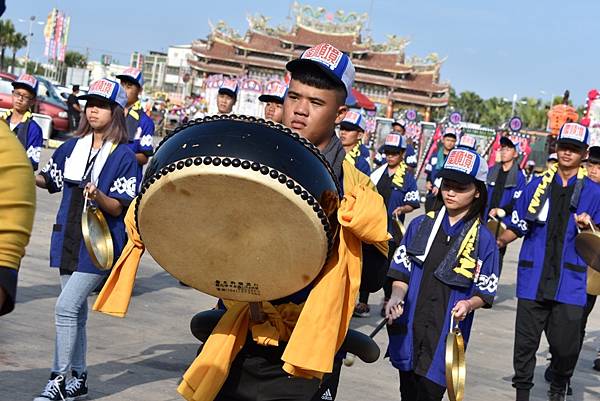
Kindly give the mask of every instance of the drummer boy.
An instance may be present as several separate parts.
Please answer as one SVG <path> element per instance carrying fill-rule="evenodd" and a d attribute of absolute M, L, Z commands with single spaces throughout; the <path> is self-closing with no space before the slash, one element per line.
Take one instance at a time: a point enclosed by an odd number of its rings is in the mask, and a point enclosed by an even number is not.
<path fill-rule="evenodd" d="M 524 237 L 518 263 L 517 292 L 518 301 L 515 328 L 515 338 L 513 362 L 515 373 L 512 379 L 517 401 L 529 401 L 541 333 L 545 330 L 552 355 L 552 379 L 548 395 L 550 401 L 561 401 L 565 399 L 567 384 L 573 374 L 581 344 L 581 327 L 587 298 L 586 291 L 587 265 L 574 248 L 578 230 L 600 222 L 600 186 L 585 176 L 582 160 L 586 157 L 589 141 L 589 131 L 585 126 L 575 123 L 566 123 L 560 130 L 557 141 L 558 163 L 539 177 L 533 178 L 519 198 L 511 215 L 504 218 L 508 228 L 498 239 L 498 244 L 501 248 L 519 237 Z"/>

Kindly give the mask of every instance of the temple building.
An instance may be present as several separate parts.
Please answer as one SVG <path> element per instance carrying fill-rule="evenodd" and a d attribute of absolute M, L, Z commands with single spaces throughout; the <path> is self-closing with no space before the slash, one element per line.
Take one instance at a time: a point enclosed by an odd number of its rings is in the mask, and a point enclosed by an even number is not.
<path fill-rule="evenodd" d="M 243 76 L 265 80 L 284 77 L 286 63 L 295 58 L 304 50 L 319 43 L 327 42 L 350 55 L 356 69 L 355 88 L 367 96 L 376 104 L 379 116 L 394 117 L 400 110 L 417 109 L 427 120 L 435 109 L 447 106 L 449 95 L 449 83 L 440 81 L 440 71 L 443 60 L 433 53 L 424 58 L 406 56 L 405 49 L 409 40 L 390 34 L 386 43 L 375 43 L 370 36 L 362 33 L 369 18 L 367 14 L 337 12 L 329 13 L 323 8 L 294 3 L 290 11 L 294 22 L 291 27 L 273 27 L 268 24 L 269 18 L 260 15 L 248 17 L 249 28 L 243 37 L 222 21 L 210 26 L 212 30 L 206 39 L 194 41 L 192 45 L 192 57 L 187 61 L 200 79 L 213 74 L 220 74 L 239 77 Z"/>

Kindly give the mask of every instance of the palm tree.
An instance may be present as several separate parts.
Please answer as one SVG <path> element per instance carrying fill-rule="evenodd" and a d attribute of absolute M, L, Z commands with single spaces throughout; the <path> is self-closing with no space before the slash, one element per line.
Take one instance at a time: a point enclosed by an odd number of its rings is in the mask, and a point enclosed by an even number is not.
<path fill-rule="evenodd" d="M 27 46 L 27 37 L 23 34 L 16 32 L 12 37 L 12 42 L 11 40 L 10 49 L 11 47 L 13 53 L 12 56 L 12 64 L 11 62 L 13 72 L 14 72 L 16 55 L 17 51 Z"/>
<path fill-rule="evenodd" d="M 0 20 L 0 70 L 4 69 L 5 50 L 11 46 L 12 37 L 15 32 L 15 28 L 13 23 L 9 20 Z"/>

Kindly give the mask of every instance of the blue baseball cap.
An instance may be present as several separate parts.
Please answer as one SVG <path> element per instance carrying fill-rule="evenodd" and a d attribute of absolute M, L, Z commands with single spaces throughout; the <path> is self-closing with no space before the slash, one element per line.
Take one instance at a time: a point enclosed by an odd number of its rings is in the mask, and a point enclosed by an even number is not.
<path fill-rule="evenodd" d="M 128 67 L 130 68 L 125 69 L 122 74 L 116 75 L 116 78 L 122 80 L 134 83 L 139 87 L 142 88 L 144 83 L 143 75 L 140 69 L 132 67 Z"/>
<path fill-rule="evenodd" d="M 347 112 L 344 118 L 340 124 L 340 127 L 343 129 L 365 131 L 366 129 L 366 122 L 362 114 L 356 111 L 351 110 Z"/>
<path fill-rule="evenodd" d="M 13 81 L 12 84 L 13 88 L 17 89 L 18 88 L 22 88 L 27 90 L 31 92 L 37 97 L 38 86 L 39 88 L 39 81 L 32 75 L 27 74 L 23 74 L 16 79 L 18 80 Z"/>
<path fill-rule="evenodd" d="M 561 128 L 559 132 L 557 140 L 557 144 L 571 144 L 584 149 L 589 146 L 590 138 L 589 129 L 585 126 L 581 124 L 577 123 L 565 123 Z"/>
<path fill-rule="evenodd" d="M 474 137 L 467 134 L 466 134 L 461 135 L 461 136 L 457 146 L 461 148 L 465 148 L 475 150 L 477 145 L 476 139 Z"/>
<path fill-rule="evenodd" d="M 125 108 L 127 104 L 127 95 L 124 89 L 117 81 L 106 78 L 103 78 L 93 82 L 90 86 L 88 93 L 85 95 L 80 96 L 77 98 L 83 100 L 94 99 L 98 99 L 113 103 Z"/>
<path fill-rule="evenodd" d="M 351 91 L 355 77 L 355 69 L 351 60 L 347 55 L 330 44 L 326 43 L 321 43 L 304 51 L 300 57 L 287 63 L 286 69 L 292 73 L 297 70 L 308 64 L 316 65 L 331 78 L 335 81 L 343 85 L 346 91 L 346 96 L 351 95 Z"/>
<path fill-rule="evenodd" d="M 407 148 L 407 141 L 405 136 L 394 133 L 391 133 L 386 136 L 383 149 L 385 153 L 399 153 Z"/>
<path fill-rule="evenodd" d="M 454 148 L 448 155 L 442 169 L 437 176 L 443 178 L 466 184 L 477 181 L 485 183 L 487 179 L 488 169 L 487 164 L 480 155 L 472 150 L 463 148 Z"/>
<path fill-rule="evenodd" d="M 218 90 L 218 93 L 222 94 L 221 93 L 229 95 L 235 98 L 237 98 L 238 88 L 238 84 L 237 80 L 231 79 L 227 79 L 223 81 Z"/>
<path fill-rule="evenodd" d="M 283 104 L 285 97 L 287 93 L 287 87 L 284 83 L 278 82 L 271 82 L 267 87 L 265 92 L 257 99 L 262 102 L 271 102 Z"/>

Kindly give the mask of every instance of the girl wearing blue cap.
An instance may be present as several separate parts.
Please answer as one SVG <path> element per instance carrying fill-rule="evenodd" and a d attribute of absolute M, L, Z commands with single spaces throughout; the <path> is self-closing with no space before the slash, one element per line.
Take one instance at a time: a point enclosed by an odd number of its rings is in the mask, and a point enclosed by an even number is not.
<path fill-rule="evenodd" d="M 33 106 L 37 95 L 38 81 L 33 75 L 23 74 L 17 80 L 12 83 L 14 89 L 12 93 L 13 103 L 13 108 L 5 112 L 1 117 L 7 121 L 11 129 L 15 134 L 25 149 L 34 171 L 38 170 L 41 148 L 43 144 L 43 138 L 42 131 L 39 125 L 33 120 L 33 116 L 30 110 Z"/>
<path fill-rule="evenodd" d="M 48 383 L 36 401 L 50 401 L 81 399 L 87 395 L 86 343 L 87 297 L 109 271 L 98 270 L 93 263 L 82 238 L 81 219 L 85 197 L 96 204 L 103 213 L 110 230 L 114 247 L 114 261 L 118 258 L 126 242 L 124 218 L 127 207 L 136 195 L 137 162 L 134 154 L 127 146 L 128 138 L 123 110 L 127 100 L 125 92 L 117 82 L 107 79 L 102 79 L 93 83 L 87 95 L 80 97 L 87 100 L 84 116 L 74 137 L 62 144 L 36 178 L 36 185 L 53 193 L 62 191 L 63 195 L 53 229 L 50 254 L 50 265 L 59 269 L 62 290 L 55 307 L 56 332 L 56 344 L 53 367 Z M 68 370 L 72 369 L 72 377 L 67 380 Z"/>
<path fill-rule="evenodd" d="M 399 370 L 401 400 L 406 401 L 441 401 L 446 390 L 445 367 L 445 340 L 451 324 L 451 316 L 458 323 L 466 343 L 469 339 L 475 309 L 492 306 L 499 278 L 498 252 L 493 235 L 482 222 L 486 206 L 487 194 L 486 185 L 487 165 L 479 155 L 467 149 L 454 149 L 449 154 L 437 177 L 442 178 L 440 191 L 437 195 L 439 208 L 413 220 L 393 258 L 388 275 L 393 280 L 391 297 L 386 306 L 386 315 L 389 320 L 388 332 L 390 340 L 388 350 L 392 365 Z"/>

